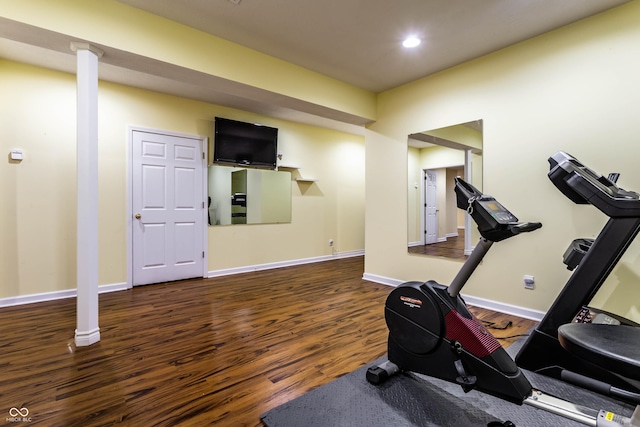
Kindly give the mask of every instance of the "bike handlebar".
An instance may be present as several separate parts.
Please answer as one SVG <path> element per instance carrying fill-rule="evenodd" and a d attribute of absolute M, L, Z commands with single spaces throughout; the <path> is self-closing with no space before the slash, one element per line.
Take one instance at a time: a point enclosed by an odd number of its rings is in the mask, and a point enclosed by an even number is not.
<path fill-rule="evenodd" d="M 539 222 L 522 222 L 524 223 L 519 223 L 512 225 L 509 227 L 513 234 L 518 234 L 522 232 L 530 232 L 538 229 L 542 227 L 542 224 Z"/>

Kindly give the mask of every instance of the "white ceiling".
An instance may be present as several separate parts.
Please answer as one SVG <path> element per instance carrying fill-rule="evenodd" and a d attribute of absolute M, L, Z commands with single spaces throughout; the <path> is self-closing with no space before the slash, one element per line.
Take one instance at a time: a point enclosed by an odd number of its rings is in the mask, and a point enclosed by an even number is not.
<path fill-rule="evenodd" d="M 429 75 L 627 2 L 629 0 L 180 0 L 118 0 L 124 3 L 173 20 L 292 63 L 377 93 Z M 106 51 L 99 68 L 100 79 L 296 121 L 347 131 L 361 131 L 366 119 L 230 81 L 103 46 Z M 75 57 L 69 49 L 69 41 L 79 41 L 71 37 L 0 17 L 0 57 L 75 74 Z M 415 34 L 424 40 L 418 48 L 407 50 L 401 47 L 401 41 L 407 34 Z"/>
<path fill-rule="evenodd" d="M 315 71 L 377 93 L 409 82 L 590 16 L 625 2 L 611 0 L 183 0 L 118 0 L 124 3 Z M 417 48 L 408 50 L 401 47 L 401 41 L 409 34 L 418 35 L 424 42 Z"/>

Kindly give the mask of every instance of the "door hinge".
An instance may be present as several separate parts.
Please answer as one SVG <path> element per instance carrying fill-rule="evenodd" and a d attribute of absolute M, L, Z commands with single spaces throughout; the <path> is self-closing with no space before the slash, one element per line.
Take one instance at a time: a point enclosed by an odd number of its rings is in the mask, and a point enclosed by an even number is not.
<path fill-rule="evenodd" d="M 202 203 L 202 208 L 204 208 L 205 207 L 204 200 Z"/>
<path fill-rule="evenodd" d="M 203 250 L 202 252 L 202 258 L 206 257 L 205 256 L 205 252 Z"/>
<path fill-rule="evenodd" d="M 206 153 L 202 152 L 202 159 L 205 159 L 205 154 Z"/>

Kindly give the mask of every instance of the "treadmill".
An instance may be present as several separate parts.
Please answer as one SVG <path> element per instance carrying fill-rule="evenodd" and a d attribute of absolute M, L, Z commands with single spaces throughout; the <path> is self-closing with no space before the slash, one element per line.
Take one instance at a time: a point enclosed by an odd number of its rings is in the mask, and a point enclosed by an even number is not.
<path fill-rule="evenodd" d="M 616 324 L 583 322 L 576 314 L 582 312 L 609 275 L 640 230 L 640 197 L 637 193 L 619 188 L 613 180 L 600 175 L 587 167 L 566 152 L 560 151 L 549 158 L 550 167 L 549 178 L 560 191 L 576 204 L 591 204 L 610 218 L 595 239 L 582 249 L 578 261 L 572 261 L 571 269 L 575 268 L 566 284 L 542 320 L 528 338 L 516 357 L 516 364 L 522 368 L 549 376 L 622 400 L 636 404 L 640 403 L 640 328 L 627 324 Z"/>

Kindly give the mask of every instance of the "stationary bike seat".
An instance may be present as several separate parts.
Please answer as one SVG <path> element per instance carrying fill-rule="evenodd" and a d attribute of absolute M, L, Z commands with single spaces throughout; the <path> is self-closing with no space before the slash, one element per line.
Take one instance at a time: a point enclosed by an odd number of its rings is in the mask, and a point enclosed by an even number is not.
<path fill-rule="evenodd" d="M 558 339 L 563 348 L 578 357 L 602 367 L 625 377 L 636 380 L 640 380 L 640 328 L 635 326 L 582 323 L 571 323 L 562 325 L 558 329 Z"/>

